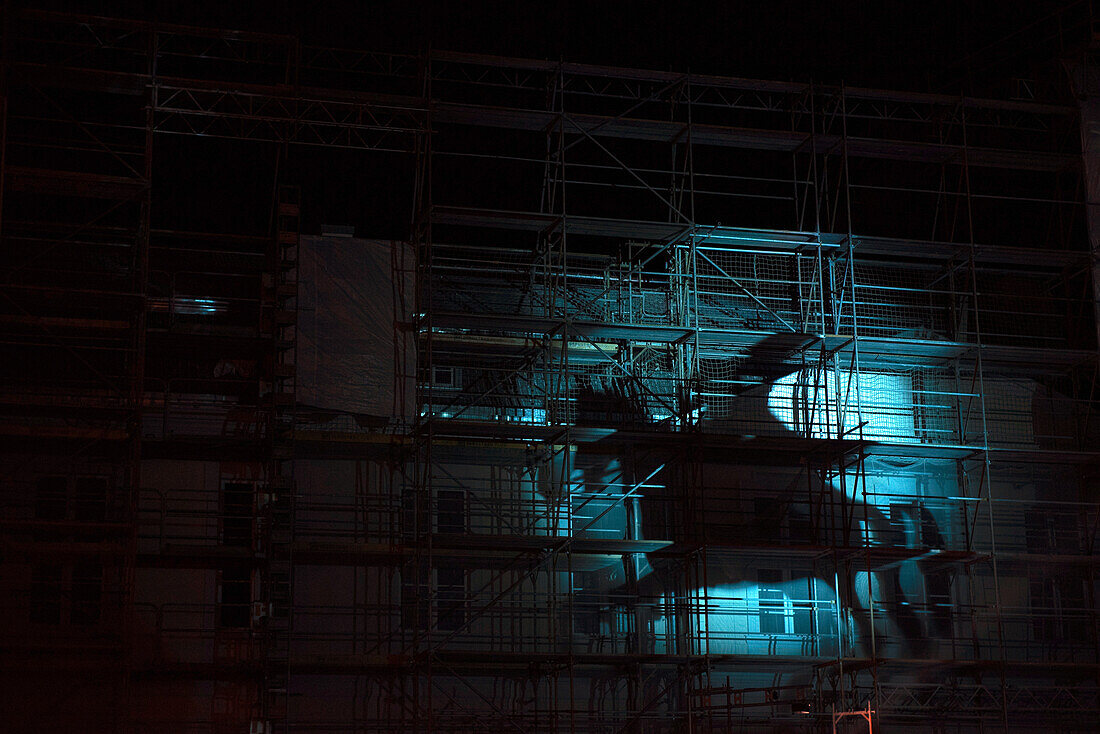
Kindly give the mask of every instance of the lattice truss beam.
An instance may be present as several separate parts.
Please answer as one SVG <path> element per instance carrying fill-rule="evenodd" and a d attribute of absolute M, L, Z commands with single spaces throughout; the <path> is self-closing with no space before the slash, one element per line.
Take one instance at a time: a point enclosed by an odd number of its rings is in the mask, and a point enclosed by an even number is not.
<path fill-rule="evenodd" d="M 1012 715 L 1064 717 L 1070 720 L 1081 719 L 1100 712 L 1100 701 L 1095 685 L 1064 685 L 1008 686 L 1004 702 L 1000 685 L 961 683 L 956 685 L 940 684 L 879 685 L 879 693 L 883 715 L 890 718 L 925 717 L 930 713 L 966 713 L 969 717 L 977 719 L 999 717 L 1004 705 Z"/>
<path fill-rule="evenodd" d="M 204 90 L 193 86 L 176 86 L 171 82 L 156 85 L 155 109 L 157 114 L 156 132 L 357 149 L 411 151 L 423 129 L 423 115 L 414 109 L 367 102 L 312 99 L 289 90 L 274 90 L 270 93 L 242 91 L 228 88 Z"/>
<path fill-rule="evenodd" d="M 26 11 L 18 19 L 20 33 L 16 40 L 27 52 L 14 65 L 28 81 L 135 94 L 151 86 L 154 129 L 158 132 L 358 149 L 412 152 L 425 129 L 426 111 L 414 81 L 417 63 L 414 57 L 302 47 L 291 37 L 216 31 L 172 25 Z M 404 94 L 391 94 L 385 84 L 410 75 L 399 87 Z M 365 84 L 365 91 L 347 91 L 349 77 Z M 387 91 L 369 91 L 372 85 Z"/>

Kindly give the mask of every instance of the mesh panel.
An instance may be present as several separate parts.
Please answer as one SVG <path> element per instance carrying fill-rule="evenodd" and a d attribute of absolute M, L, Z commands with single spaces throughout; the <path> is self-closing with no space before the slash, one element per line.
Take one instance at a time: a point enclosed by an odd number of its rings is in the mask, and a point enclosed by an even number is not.
<path fill-rule="evenodd" d="M 863 264 L 856 262 L 854 266 L 857 304 L 855 316 L 859 334 L 865 336 L 906 336 L 927 337 L 932 334 L 945 332 L 946 303 L 940 303 L 944 299 L 930 284 L 930 271 Z M 851 309 L 847 309 L 845 322 L 845 333 L 852 333 Z"/>
<path fill-rule="evenodd" d="M 736 252 L 700 249 L 696 261 L 696 282 L 699 325 L 704 328 L 747 329 L 759 330 L 800 326 L 810 314 L 804 311 L 812 296 L 812 261 L 808 258 L 790 255 Z"/>

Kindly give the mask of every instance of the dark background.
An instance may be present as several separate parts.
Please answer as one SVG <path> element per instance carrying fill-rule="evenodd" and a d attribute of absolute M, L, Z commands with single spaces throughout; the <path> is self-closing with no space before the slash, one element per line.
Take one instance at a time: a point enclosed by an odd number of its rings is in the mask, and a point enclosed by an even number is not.
<path fill-rule="evenodd" d="M 543 58 L 772 79 L 831 82 L 910 89 L 943 88 L 995 55 L 1001 74 L 1026 65 L 1034 52 L 1043 53 L 1041 39 L 1025 32 L 1000 44 L 996 43 L 1076 2 L 1040 0 L 844 0 L 828 1 L 763 0 L 755 2 L 630 2 L 603 0 L 532 2 L 525 0 L 418 2 L 411 0 L 302 0 L 196 2 L 120 0 L 113 2 L 47 2 L 34 4 L 87 13 L 156 19 L 169 22 L 294 34 L 312 44 L 417 52 L 426 47 L 534 58 Z"/>
<path fill-rule="evenodd" d="M 1056 83 L 1036 85 L 1037 97 L 1066 103 L 1067 87 L 1059 62 L 1066 52 L 1057 33 L 1059 8 L 1085 8 L 1085 1 L 1053 2 L 1030 0 L 926 1 L 852 0 L 845 2 L 632 2 L 581 0 L 554 3 L 494 0 L 475 2 L 417 2 L 410 0 L 301 0 L 196 2 L 123 0 L 104 2 L 44 0 L 29 5 L 74 12 L 293 35 L 306 44 L 411 53 L 432 49 L 754 78 L 1004 97 L 1012 96 L 1012 77 L 1044 77 Z M 159 135 L 155 147 L 152 222 L 155 229 L 253 234 L 270 230 L 273 181 L 292 181 L 302 187 L 304 232 L 316 233 L 322 224 L 351 224 L 362 237 L 409 239 L 415 185 L 409 156 L 293 146 L 282 159 L 271 144 Z M 531 209 L 533 203 L 524 201 L 508 208 Z"/>

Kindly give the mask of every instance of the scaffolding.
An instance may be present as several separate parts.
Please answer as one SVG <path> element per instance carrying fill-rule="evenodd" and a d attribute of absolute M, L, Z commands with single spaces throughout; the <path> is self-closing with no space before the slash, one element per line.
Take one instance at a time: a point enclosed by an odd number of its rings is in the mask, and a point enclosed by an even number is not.
<path fill-rule="evenodd" d="M 512 730 L 536 732 L 831 731 L 838 712 L 857 712 L 877 729 L 907 731 L 1092 730 L 1100 712 L 1096 537 L 1100 524 L 1096 278 L 1078 107 L 489 57 L 440 51 L 418 56 L 308 47 L 289 37 L 30 11 L 6 18 L 3 157 L 4 339 L 12 367 L 4 390 L 6 571 L 13 580 L 12 625 L 3 641 L 11 691 L 25 691 L 62 671 L 74 681 L 70 711 L 102 730 L 413 732 Z M 304 260 L 369 250 L 387 273 L 357 287 L 386 295 L 387 350 L 369 355 L 392 374 L 392 409 L 384 417 L 307 403 L 303 335 L 314 339 L 319 275 L 305 276 Z M 152 227 L 155 141 L 178 136 L 242 141 L 271 155 L 270 222 L 265 232 L 217 233 Z M 287 179 L 316 147 L 398 156 L 413 174 L 410 244 L 302 236 L 303 183 Z M 17 719 L 29 730 L 63 727 L 67 713 L 35 708 L 30 693 Z"/>

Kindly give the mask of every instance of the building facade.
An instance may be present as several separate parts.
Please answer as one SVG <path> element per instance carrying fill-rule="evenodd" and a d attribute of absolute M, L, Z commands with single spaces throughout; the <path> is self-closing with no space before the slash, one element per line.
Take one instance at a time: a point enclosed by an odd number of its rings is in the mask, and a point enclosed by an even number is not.
<path fill-rule="evenodd" d="M 849 731 L 1093 731 L 1100 712 L 1095 540 L 1100 518 L 1097 315 L 1093 70 L 1085 50 L 1063 79 L 1066 103 L 872 90 L 434 52 L 420 57 L 305 46 L 287 37 L 20 10 L 5 23 L 1 234 L 4 244 L 3 555 L 7 713 L 16 731 L 360 732 L 427 731 L 636 732 L 831 731 L 838 712 Z M 331 155 L 350 157 L 380 187 L 403 187 L 404 210 L 364 201 L 377 231 L 314 226 Z M 206 172 L 260 193 L 259 216 L 246 216 L 184 176 Z M 218 153 L 236 146 L 266 166 L 246 171 Z"/>

